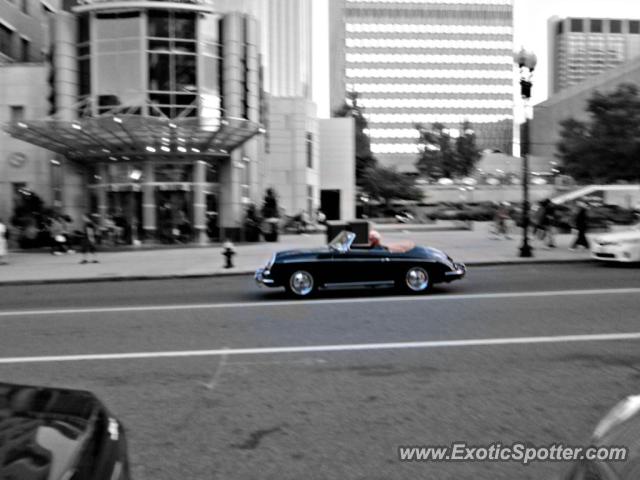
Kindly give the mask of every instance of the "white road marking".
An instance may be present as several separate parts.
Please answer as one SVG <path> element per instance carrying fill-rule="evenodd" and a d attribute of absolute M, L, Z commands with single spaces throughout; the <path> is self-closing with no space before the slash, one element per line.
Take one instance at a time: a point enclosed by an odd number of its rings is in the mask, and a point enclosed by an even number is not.
<path fill-rule="evenodd" d="M 222 355 L 219 363 L 210 382 L 209 383 L 199 382 L 200 383 L 210 390 L 214 390 L 219 383 L 222 372 L 224 368 L 227 363 L 228 356 L 226 353 Z M 226 347 L 222 350 L 228 350 Z"/>
<path fill-rule="evenodd" d="M 331 345 L 293 346 L 249 348 L 227 348 L 207 350 L 122 353 L 53 356 L 11 357 L 0 358 L 0 365 L 31 363 L 71 362 L 105 360 L 133 360 L 167 358 L 181 358 L 215 356 L 248 355 L 267 355 L 318 352 L 341 352 L 387 350 L 420 349 L 451 347 L 471 347 L 528 344 L 536 344 L 640 340 L 640 332 L 550 336 L 449 340 L 410 342 L 376 343 Z"/>
<path fill-rule="evenodd" d="M 218 309 L 253 308 L 263 308 L 291 306 L 309 307 L 334 304 L 347 304 L 405 302 L 432 302 L 474 300 L 497 300 L 501 299 L 576 296 L 609 295 L 636 294 L 640 293 L 640 288 L 614 288 L 610 289 L 568 290 L 558 290 L 527 292 L 514 292 L 467 294 L 443 294 L 420 296 L 396 296 L 306 300 L 261 301 L 257 302 L 214 303 L 200 304 L 166 305 L 71 308 L 31 310 L 14 310 L 0 311 L 0 317 L 90 314 L 100 314 L 138 312 L 163 311 L 205 310 Z"/>

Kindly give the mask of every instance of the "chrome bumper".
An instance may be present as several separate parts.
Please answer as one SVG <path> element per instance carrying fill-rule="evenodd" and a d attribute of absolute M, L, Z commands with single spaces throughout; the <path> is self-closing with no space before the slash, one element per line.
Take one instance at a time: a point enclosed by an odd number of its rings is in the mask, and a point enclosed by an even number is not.
<path fill-rule="evenodd" d="M 259 285 L 268 286 L 274 286 L 274 280 L 269 277 L 270 272 L 264 268 L 260 268 L 255 272 L 254 279 Z"/>
<path fill-rule="evenodd" d="M 466 274 L 466 266 L 461 263 L 454 263 L 455 270 L 450 271 L 445 273 L 445 281 L 449 282 L 455 280 L 463 278 Z"/>

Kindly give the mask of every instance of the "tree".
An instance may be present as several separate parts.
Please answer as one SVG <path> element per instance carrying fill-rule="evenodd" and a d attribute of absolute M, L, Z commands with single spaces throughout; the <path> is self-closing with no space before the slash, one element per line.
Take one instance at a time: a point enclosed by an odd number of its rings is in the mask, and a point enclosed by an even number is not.
<path fill-rule="evenodd" d="M 419 157 L 416 163 L 416 167 L 423 176 L 434 178 L 450 177 L 450 172 L 447 171 L 445 164 L 450 164 L 451 153 L 450 142 L 450 138 L 444 126 L 439 123 L 434 123 L 431 130 L 426 129 L 421 123 L 414 126 L 418 130 L 420 137 L 418 141 L 419 145 Z"/>
<path fill-rule="evenodd" d="M 605 94 L 595 91 L 587 102 L 587 111 L 590 117 L 584 122 L 571 117 L 560 122 L 560 140 L 557 145 L 557 155 L 562 162 L 565 172 L 579 181 L 593 183 L 607 183 L 620 180 L 635 181 L 640 180 L 640 100 L 638 88 L 635 84 L 621 84 L 612 92 Z"/>
<path fill-rule="evenodd" d="M 414 181 L 411 177 L 404 175 L 393 168 L 381 167 L 374 167 L 366 169 L 362 181 L 362 188 L 369 196 L 384 202 L 388 207 L 392 200 L 408 200 L 421 201 L 423 196 L 421 190 L 415 185 Z"/>
<path fill-rule="evenodd" d="M 470 175 L 474 170 L 475 166 L 481 157 L 481 152 L 477 146 L 475 133 L 470 122 L 464 121 L 460 130 L 460 134 L 456 140 L 456 154 L 457 160 L 456 164 L 457 176 L 465 177 Z"/>
<path fill-rule="evenodd" d="M 368 123 L 364 115 L 364 109 L 358 103 L 358 92 L 348 92 L 347 96 L 348 98 L 341 107 L 334 111 L 335 117 L 353 117 L 355 122 L 356 171 L 356 184 L 361 185 L 366 170 L 377 165 L 377 161 L 371 152 L 370 139 L 366 131 L 368 127 Z"/>
<path fill-rule="evenodd" d="M 455 142 L 455 149 L 452 143 L 452 139 L 449 128 L 440 123 L 434 123 L 430 131 L 421 124 L 416 124 L 415 128 L 419 131 L 419 156 L 415 166 L 425 177 L 438 178 L 451 178 L 467 176 L 472 172 L 475 165 L 482 155 L 476 145 L 476 138 L 470 122 L 465 121 L 461 126 L 459 135 Z"/>

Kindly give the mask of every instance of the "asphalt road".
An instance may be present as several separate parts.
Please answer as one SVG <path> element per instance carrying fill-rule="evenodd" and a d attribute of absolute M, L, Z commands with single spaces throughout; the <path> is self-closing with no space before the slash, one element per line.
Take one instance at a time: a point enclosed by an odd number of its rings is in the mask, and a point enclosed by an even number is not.
<path fill-rule="evenodd" d="M 620 399 L 637 391 L 640 378 L 639 270 L 588 264 L 474 268 L 465 280 L 437 288 L 432 295 L 414 297 L 381 291 L 326 293 L 311 301 L 289 301 L 281 293 L 258 289 L 247 277 L 183 280 L 0 287 L 0 380 L 13 382 L 59 385 L 94 390 L 128 427 L 132 471 L 135 479 L 259 479 L 411 479 L 524 479 L 557 478 L 568 465 L 547 462 L 524 466 L 514 463 L 399 463 L 397 450 L 400 445 L 445 445 L 458 440 L 477 445 L 526 441 L 536 445 L 585 443 L 599 418 Z"/>

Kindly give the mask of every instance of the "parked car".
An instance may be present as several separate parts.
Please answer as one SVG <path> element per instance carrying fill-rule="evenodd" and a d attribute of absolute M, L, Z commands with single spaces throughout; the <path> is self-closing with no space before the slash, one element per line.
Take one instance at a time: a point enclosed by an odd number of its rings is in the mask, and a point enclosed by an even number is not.
<path fill-rule="evenodd" d="M 86 391 L 0 383 L 0 479 L 95 480 L 129 480 L 130 476 L 125 432 L 122 425 L 92 393 Z"/>
<path fill-rule="evenodd" d="M 640 451 L 638 447 L 640 436 L 640 394 L 626 398 L 606 414 L 596 427 L 588 445 L 595 447 L 607 447 L 626 448 L 628 453 L 623 461 L 602 461 L 582 459 L 573 464 L 570 470 L 563 480 L 637 480 L 640 476 Z"/>
<path fill-rule="evenodd" d="M 355 236 L 354 232 L 342 231 L 331 241 L 327 247 L 309 250 L 291 250 L 279 252 L 272 256 L 264 268 L 257 269 L 255 279 L 259 284 L 269 287 L 284 287 L 289 294 L 298 298 L 308 297 L 321 288 L 395 286 L 412 293 L 426 292 L 433 284 L 461 279 L 467 273 L 464 265 L 456 262 L 445 253 L 433 248 L 417 246 L 411 242 L 374 248 L 360 247 L 352 247 Z"/>
<path fill-rule="evenodd" d="M 624 262 L 628 263 L 635 262 L 640 262 L 640 222 L 630 229 L 618 232 L 599 235 L 595 237 L 591 243 L 591 254 L 592 258 L 603 261 L 614 262 Z"/>

